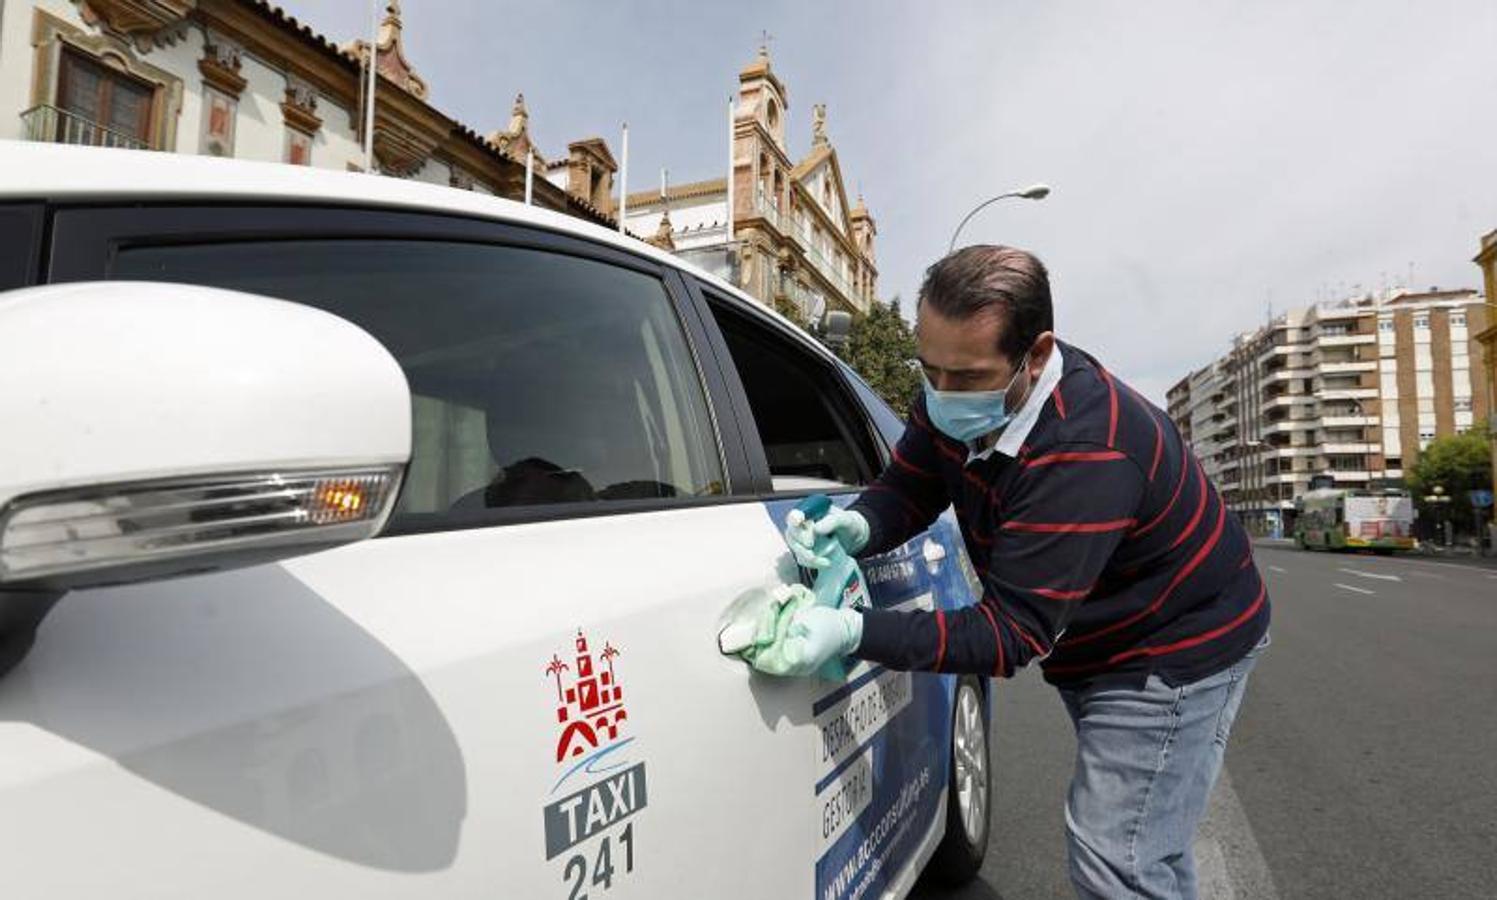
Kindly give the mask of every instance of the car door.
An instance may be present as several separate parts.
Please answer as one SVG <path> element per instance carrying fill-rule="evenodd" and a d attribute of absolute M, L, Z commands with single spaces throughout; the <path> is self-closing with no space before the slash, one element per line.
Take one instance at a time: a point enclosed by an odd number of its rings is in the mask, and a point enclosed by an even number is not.
<path fill-rule="evenodd" d="M 846 684 L 811 683 L 811 716 L 817 732 L 814 792 L 820 820 L 815 856 L 816 895 L 825 899 L 906 892 L 943 834 L 954 676 L 896 672 L 863 662 L 849 672 Z M 851 370 L 799 333 L 710 287 L 697 285 L 734 368 L 753 425 L 744 429 L 751 466 L 769 477 L 763 505 L 775 527 L 807 492 L 826 492 L 844 507 L 881 471 L 904 426 Z M 975 580 L 950 511 L 942 519 L 889 552 L 861 561 L 874 607 L 893 609 L 949 609 L 972 603 Z"/>
<path fill-rule="evenodd" d="M 236 897 L 295 896 L 529 897 L 806 896 L 814 886 L 807 854 L 818 828 L 804 787 L 816 780 L 805 683 L 761 678 L 716 651 L 720 611 L 741 591 L 778 582 L 787 554 L 763 507 L 744 494 L 751 479 L 736 418 L 700 319 L 671 268 L 582 240 L 492 222 L 366 210 L 201 207 L 67 208 L 53 215 L 51 279 L 142 279 L 222 286 L 314 305 L 347 318 L 381 340 L 403 366 L 413 397 L 414 451 L 396 512 L 384 537 L 329 551 L 233 572 L 69 593 L 51 613 L 28 657 L 0 683 L 0 738 L 7 764 L 0 786 L 0 846 L 28 851 L 6 855 L 6 880 L 49 896 Z M 232 342 L 234 334 L 195 334 L 187 339 Z"/>

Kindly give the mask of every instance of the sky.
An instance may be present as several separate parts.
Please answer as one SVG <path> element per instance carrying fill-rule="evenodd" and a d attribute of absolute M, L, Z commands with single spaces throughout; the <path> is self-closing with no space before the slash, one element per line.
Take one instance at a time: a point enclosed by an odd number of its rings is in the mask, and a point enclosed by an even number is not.
<path fill-rule="evenodd" d="M 1050 268 L 1058 335 L 1092 353 L 1157 403 L 1172 383 L 1226 351 L 1232 335 L 1260 325 L 1272 312 L 1390 286 L 1480 287 L 1474 257 L 1481 235 L 1497 227 L 1497 3 L 1492 0 L 1202 0 L 1003 2 L 705 2 L 701 0 L 405 0 L 402 7 L 407 58 L 429 84 L 432 104 L 484 134 L 506 125 L 515 93 L 525 92 L 533 139 L 554 160 L 573 139 L 603 136 L 618 156 L 620 125 L 630 123 L 630 190 L 656 185 L 665 166 L 673 183 L 720 177 L 726 165 L 726 101 L 766 31 L 773 69 L 789 89 L 787 140 L 793 160 L 809 152 L 812 104 L 827 103 L 827 129 L 852 195 L 861 191 L 877 223 L 878 291 L 911 313 L 923 270 L 944 252 L 957 222 L 977 203 L 1004 191 L 1043 181 L 1055 191 L 1044 201 L 1005 200 L 979 213 L 963 232 L 962 243 L 1006 243 L 1034 251 Z M 368 33 L 368 0 L 285 0 L 283 8 L 338 43 Z"/>

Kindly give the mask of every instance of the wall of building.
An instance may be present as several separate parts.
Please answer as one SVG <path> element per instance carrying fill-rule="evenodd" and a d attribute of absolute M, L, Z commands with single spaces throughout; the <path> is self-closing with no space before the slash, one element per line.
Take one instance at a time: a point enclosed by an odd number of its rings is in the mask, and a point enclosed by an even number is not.
<path fill-rule="evenodd" d="M 727 211 L 726 188 L 721 192 L 683 200 L 672 200 L 669 209 L 673 238 L 677 250 L 693 249 L 722 242 L 726 236 L 725 226 Z M 648 239 L 658 230 L 663 208 L 658 202 L 636 206 L 632 202 L 626 213 L 628 231 Z"/>
<path fill-rule="evenodd" d="M 1169 392 L 1169 410 L 1231 507 L 1248 520 L 1291 507 L 1293 497 L 1305 493 L 1311 475 L 1330 471 L 1340 483 L 1355 487 L 1400 480 L 1417 458 L 1420 447 L 1436 438 L 1479 426 L 1486 414 L 1487 379 L 1471 357 L 1480 353 L 1474 335 L 1486 326 L 1487 313 L 1479 295 L 1446 292 L 1291 311 L 1266 327 L 1235 339 L 1228 354 L 1177 383 Z"/>
<path fill-rule="evenodd" d="M 265 36 L 258 23 L 241 37 L 252 46 L 241 46 L 232 33 L 216 41 L 221 51 L 237 50 L 219 81 L 244 80 L 237 97 L 215 88 L 199 67 L 212 37 L 205 28 L 217 22 L 236 34 L 239 27 L 231 14 L 220 20 L 221 9 L 198 8 L 141 49 L 141 42 L 116 35 L 102 25 L 86 25 L 74 0 L 0 0 L 0 139 L 29 138 L 22 114 L 39 102 L 57 104 L 55 53 L 63 41 L 77 41 L 85 54 L 113 68 L 115 54 L 125 58 L 132 74 L 169 87 L 156 90 L 152 119 L 164 118 L 172 127 L 154 128 L 149 142 L 157 149 L 187 154 L 221 154 L 254 161 L 288 162 L 291 130 L 282 109 L 289 85 L 316 94 L 312 121 L 321 120 L 311 136 L 309 165 L 340 171 L 364 168 L 360 111 L 351 108 L 360 85 L 356 67 L 311 42 L 277 11 L 257 10 L 251 14 L 282 33 Z M 466 127 L 449 119 L 387 80 L 381 86 L 379 109 L 382 134 L 395 130 L 415 131 L 435 148 L 409 177 L 436 185 L 454 186 L 453 160 L 475 171 L 462 171 L 455 183 L 492 196 L 501 184 L 508 193 L 516 180 L 515 163 L 498 153 L 486 154 L 465 138 Z M 207 125 L 213 98 L 221 93 L 233 106 L 232 138 L 207 141 Z M 604 225 L 608 216 L 557 193 L 548 183 L 536 202 Z M 394 28 L 394 43 L 381 51 L 382 67 L 399 49 L 399 20 L 387 18 L 384 28 Z M 40 54 L 32 44 L 41 19 L 51 50 Z M 349 90 L 340 103 L 301 79 L 298 73 L 333 91 Z M 252 0 L 237 0 L 247 8 Z"/>

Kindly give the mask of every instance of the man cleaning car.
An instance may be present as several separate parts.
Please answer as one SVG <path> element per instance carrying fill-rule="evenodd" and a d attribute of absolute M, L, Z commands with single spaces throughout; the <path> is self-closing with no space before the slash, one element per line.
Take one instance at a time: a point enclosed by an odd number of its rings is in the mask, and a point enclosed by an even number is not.
<path fill-rule="evenodd" d="M 1250 670 L 1268 641 L 1269 602 L 1246 536 L 1170 419 L 1083 351 L 1055 338 L 1048 274 L 1039 259 L 1019 249 L 974 245 L 948 255 L 928 270 L 918 298 L 916 333 L 924 386 L 888 468 L 847 510 L 834 506 L 818 519 L 787 524 L 786 539 L 801 565 L 825 565 L 813 548 L 828 535 L 857 557 L 897 547 L 952 505 L 984 590 L 980 601 L 962 610 L 900 612 L 818 606 L 799 593 L 767 615 L 744 658 L 762 671 L 809 676 L 829 660 L 851 655 L 895 669 L 1010 676 L 1029 662 L 1039 662 L 1047 681 L 1056 686 L 1077 730 L 1078 754 L 1065 810 L 1070 876 L 1081 897 L 1195 897 L 1192 839 L 1216 778 Z"/>

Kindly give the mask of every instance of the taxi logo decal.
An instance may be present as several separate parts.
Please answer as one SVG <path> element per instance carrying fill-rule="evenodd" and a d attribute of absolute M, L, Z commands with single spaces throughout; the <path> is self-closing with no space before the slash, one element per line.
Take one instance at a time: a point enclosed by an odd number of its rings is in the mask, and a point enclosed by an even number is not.
<path fill-rule="evenodd" d="M 569 662 L 555 652 L 543 668 L 544 676 L 554 680 L 556 737 L 553 758 L 559 778 L 546 797 L 555 797 L 564 785 L 572 784 L 567 795 L 541 806 L 545 860 L 557 860 L 563 885 L 574 899 L 610 889 L 615 878 L 631 875 L 634 869 L 635 833 L 634 815 L 647 806 L 646 764 L 635 756 L 636 738 L 623 728 L 630 720 L 614 664 L 622 652 L 607 640 L 595 654 L 583 629 L 577 629 Z"/>
<path fill-rule="evenodd" d="M 579 629 L 575 641 L 575 669 L 554 653 L 544 672 L 555 678 L 557 694 L 557 720 L 561 728 L 555 751 L 555 761 L 559 763 L 600 748 L 618 739 L 620 726 L 628 717 L 623 702 L 623 691 L 616 678 L 613 661 L 621 653 L 608 642 L 595 658 L 590 651 L 585 633 Z M 564 687 L 563 675 L 566 671 L 573 673 Z M 598 660 L 607 671 L 599 670 Z"/>

